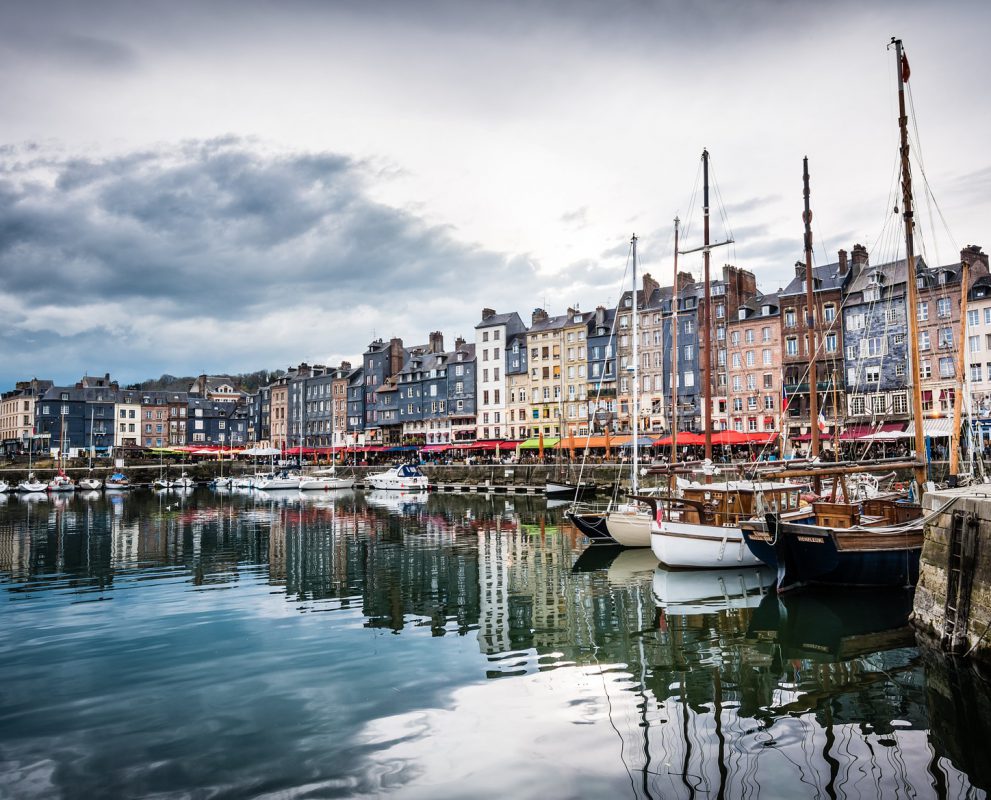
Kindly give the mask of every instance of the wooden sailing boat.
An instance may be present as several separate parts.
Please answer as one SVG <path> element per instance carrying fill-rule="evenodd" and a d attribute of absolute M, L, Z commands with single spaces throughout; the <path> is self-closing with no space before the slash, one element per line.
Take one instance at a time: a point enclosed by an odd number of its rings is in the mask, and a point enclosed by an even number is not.
<path fill-rule="evenodd" d="M 779 593 L 807 584 L 855 586 L 909 586 L 917 581 L 923 534 L 922 509 L 918 501 L 927 474 L 922 426 L 917 325 L 917 292 L 913 230 L 913 206 L 904 89 L 907 73 L 901 40 L 893 39 L 897 60 L 903 206 L 906 249 L 909 374 L 912 389 L 915 445 L 913 460 L 902 464 L 885 463 L 878 468 L 908 467 L 914 471 L 915 481 L 913 500 L 888 497 L 865 501 L 849 496 L 844 483 L 846 475 L 872 470 L 870 465 L 841 465 L 824 469 L 792 470 L 782 474 L 812 478 L 817 485 L 823 476 L 834 478 L 831 497 L 813 503 L 814 522 L 804 523 L 784 520 L 779 512 L 766 513 L 766 530 L 745 531 L 751 550 L 777 566 Z M 811 299 L 811 240 L 807 160 L 805 170 L 805 228 L 808 292 Z M 812 415 L 816 414 L 815 357 L 811 358 L 810 393 Z M 818 454 L 818 433 L 813 415 L 813 458 Z M 810 300 L 808 319 L 811 326 L 812 304 Z M 809 347 L 816 346 L 812 333 Z"/>
<path fill-rule="evenodd" d="M 650 544 L 655 555 L 663 565 L 680 568 L 707 569 L 756 565 L 762 563 L 745 545 L 739 524 L 753 514 L 758 493 L 765 495 L 768 503 L 794 514 L 799 508 L 800 485 L 749 480 L 712 482 L 712 469 L 704 470 L 704 483 L 696 483 L 682 488 L 680 497 L 670 496 L 660 501 L 663 505 L 662 517 L 652 523 Z M 681 251 L 681 255 L 702 251 L 704 298 L 699 338 L 702 345 L 702 384 L 706 466 L 711 465 L 712 447 L 711 312 L 710 253 L 713 248 L 732 243 L 731 239 L 714 244 L 710 242 L 709 217 L 709 153 L 705 149 L 702 154 L 703 178 L 703 245 L 693 250 Z M 673 451 L 677 441 L 677 416 L 673 413 Z M 675 312 L 672 318 L 674 339 L 678 320 Z M 676 278 L 673 305 L 677 310 L 677 282 Z M 677 351 L 672 355 L 677 373 Z M 676 389 L 672 389 L 672 402 L 676 403 Z M 678 379 L 675 374 L 672 381 L 673 388 Z"/>

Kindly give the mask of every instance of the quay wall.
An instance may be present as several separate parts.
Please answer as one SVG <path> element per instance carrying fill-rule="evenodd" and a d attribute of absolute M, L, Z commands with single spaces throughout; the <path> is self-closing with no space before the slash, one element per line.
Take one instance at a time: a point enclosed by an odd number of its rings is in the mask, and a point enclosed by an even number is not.
<path fill-rule="evenodd" d="M 924 495 L 925 514 L 942 509 L 936 518 L 925 526 L 924 541 L 920 564 L 920 575 L 914 599 L 913 622 L 923 644 L 952 654 L 969 656 L 978 661 L 991 664 L 991 486 L 982 485 L 934 492 Z"/>

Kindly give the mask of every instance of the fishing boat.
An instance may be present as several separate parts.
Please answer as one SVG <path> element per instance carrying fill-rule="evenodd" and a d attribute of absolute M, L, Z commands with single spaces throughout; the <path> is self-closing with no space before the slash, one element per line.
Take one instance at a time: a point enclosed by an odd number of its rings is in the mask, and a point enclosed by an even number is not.
<path fill-rule="evenodd" d="M 877 470 L 877 465 L 839 465 L 835 467 L 812 467 L 792 473 L 812 480 L 816 488 L 824 477 L 834 478 L 830 496 L 813 501 L 814 520 L 799 522 L 784 519 L 779 511 L 765 513 L 767 542 L 774 547 L 778 593 L 811 584 L 851 587 L 907 587 L 917 582 L 925 521 L 919 501 L 927 476 L 921 412 L 922 406 L 920 380 L 911 380 L 915 448 L 908 462 L 882 465 L 880 469 L 910 468 L 916 477 L 911 497 L 877 498 L 865 502 L 844 492 L 844 475 Z M 904 85 L 909 75 L 901 40 L 892 39 L 897 65 L 903 222 L 905 241 L 908 376 L 918 376 L 920 362 L 917 325 L 918 289 L 913 224 L 913 202 Z M 808 159 L 804 161 L 806 277 L 809 308 L 814 308 L 812 285 L 812 237 L 810 223 Z M 817 353 L 817 334 L 809 314 L 807 324 L 811 353 Z M 810 361 L 809 387 L 816 387 L 815 356 Z M 810 393 L 810 418 L 816 419 L 816 392 L 814 388 Z M 818 430 L 812 425 L 812 451 L 817 454 Z M 962 292 L 966 297 L 968 283 L 964 277 Z"/>
<path fill-rule="evenodd" d="M 429 485 L 428 479 L 416 465 L 404 464 L 391 468 L 384 472 L 370 474 L 365 479 L 365 483 L 372 488 L 376 489 L 397 490 L 404 490 L 427 489 Z"/>

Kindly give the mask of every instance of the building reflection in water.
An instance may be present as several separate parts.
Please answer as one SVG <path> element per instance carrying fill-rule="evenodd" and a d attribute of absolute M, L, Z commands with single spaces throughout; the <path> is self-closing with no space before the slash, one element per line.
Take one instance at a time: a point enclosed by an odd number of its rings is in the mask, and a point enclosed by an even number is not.
<path fill-rule="evenodd" d="M 248 577 L 259 578 L 302 613 L 343 609 L 359 610 L 366 628 L 476 638 L 483 673 L 500 681 L 556 670 L 581 693 L 581 722 L 610 725 L 636 797 L 893 796 L 918 792 L 950 797 L 989 786 L 985 749 L 991 712 L 986 681 L 966 669 L 919 652 L 906 622 L 912 599 L 907 592 L 775 595 L 767 571 L 669 572 L 659 569 L 650 550 L 587 550 L 575 531 L 539 499 L 340 492 L 303 497 L 298 493 L 205 493 L 44 500 L 8 499 L 0 513 L 0 568 L 14 597 L 53 589 L 98 595 L 149 580 L 184 581 L 194 592 L 228 587 Z"/>

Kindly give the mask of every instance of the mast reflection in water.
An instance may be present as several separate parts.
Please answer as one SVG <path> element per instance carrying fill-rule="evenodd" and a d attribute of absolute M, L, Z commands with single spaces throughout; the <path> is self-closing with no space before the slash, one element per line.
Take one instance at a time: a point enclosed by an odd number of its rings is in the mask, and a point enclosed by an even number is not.
<path fill-rule="evenodd" d="M 671 573 L 658 569 L 650 550 L 588 550 L 558 511 L 535 499 L 368 493 L 211 494 L 201 490 L 185 494 L 0 499 L 0 585 L 4 589 L 0 635 L 0 794 L 20 797 L 147 796 L 376 796 L 394 792 L 406 797 L 773 797 L 982 796 L 989 780 L 981 743 L 988 741 L 987 684 L 967 671 L 920 653 L 907 626 L 910 594 L 773 595 L 773 576 L 759 569 Z"/>

